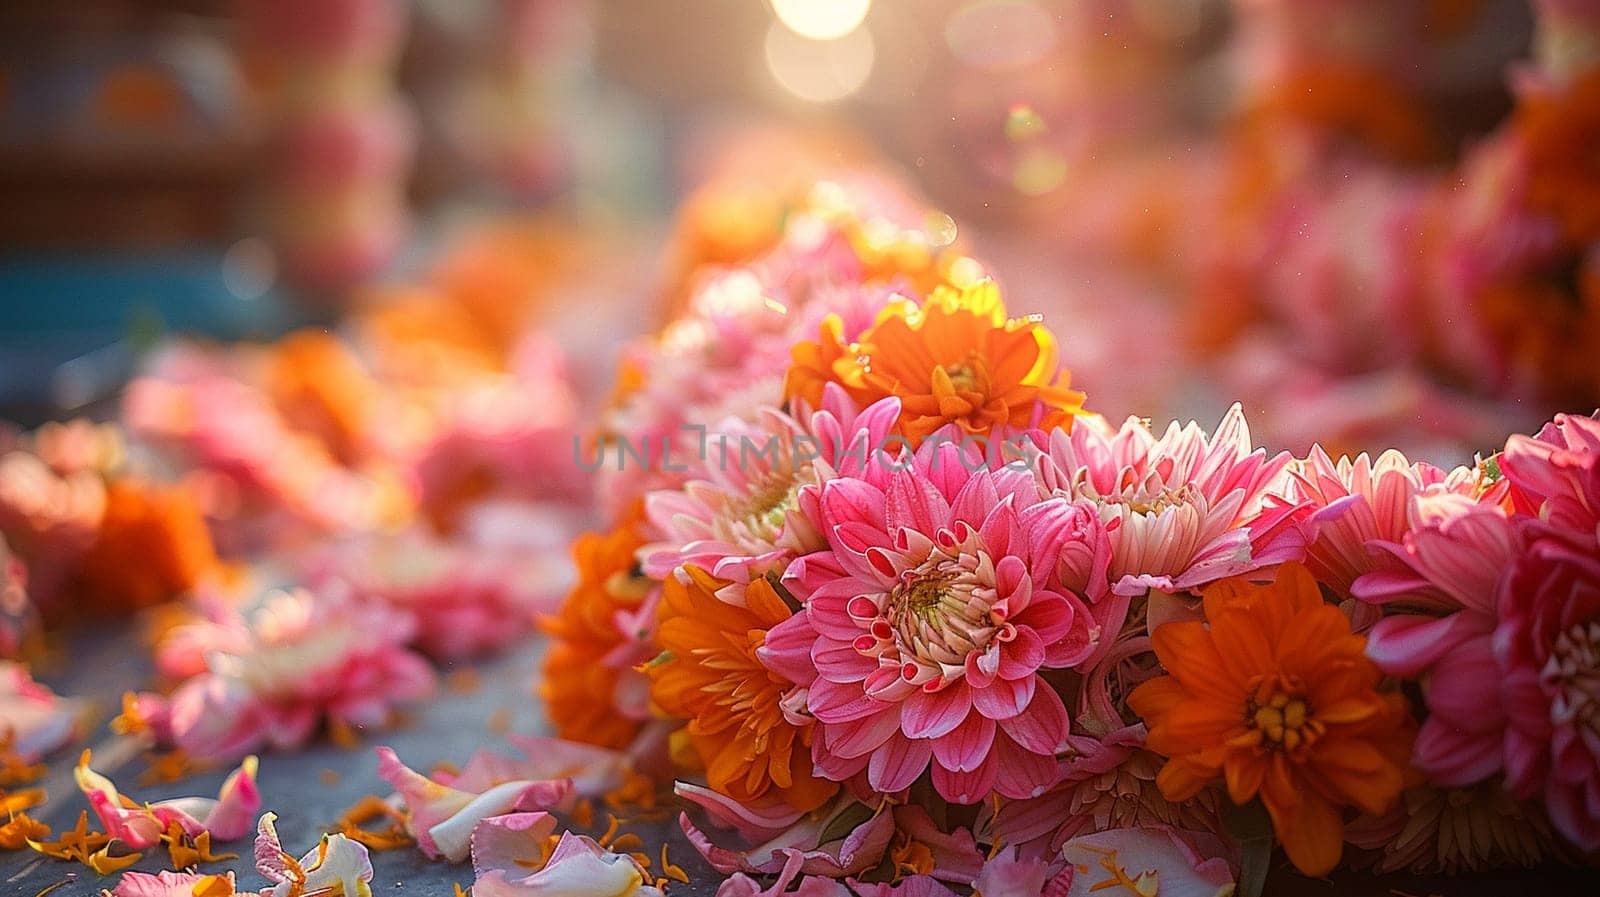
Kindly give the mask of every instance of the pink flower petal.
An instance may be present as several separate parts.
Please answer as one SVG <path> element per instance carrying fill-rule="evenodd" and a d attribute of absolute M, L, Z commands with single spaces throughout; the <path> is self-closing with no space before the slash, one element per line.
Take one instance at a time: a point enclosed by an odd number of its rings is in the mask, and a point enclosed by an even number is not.
<path fill-rule="evenodd" d="M 1022 712 L 1023 708 L 1032 700 L 1036 685 L 1035 677 L 1030 676 L 1011 681 L 997 679 L 989 687 L 973 690 L 972 705 L 983 715 L 996 720 L 1008 719 Z"/>
<path fill-rule="evenodd" d="M 907 737 L 917 739 L 926 738 L 935 739 L 943 737 L 953 731 L 966 720 L 972 708 L 973 690 L 963 681 L 958 681 L 945 688 L 934 692 L 918 690 L 902 703 L 900 715 L 901 729 Z"/>
<path fill-rule="evenodd" d="M 897 733 L 872 753 L 868 768 L 868 780 L 874 789 L 883 793 L 894 793 L 909 787 L 928 767 L 932 752 L 932 743 L 925 739 L 909 739 Z"/>
<path fill-rule="evenodd" d="M 1031 701 L 1023 712 L 1001 720 L 999 725 L 1019 746 L 1034 753 L 1052 756 L 1066 747 L 1070 723 L 1068 713 L 1059 695 L 1051 688 L 1036 689 Z"/>
<path fill-rule="evenodd" d="M 990 752 L 997 728 L 996 722 L 978 713 L 968 713 L 960 725 L 943 737 L 936 738 L 933 743 L 933 755 L 938 765 L 952 772 L 971 772 L 979 768 Z"/>

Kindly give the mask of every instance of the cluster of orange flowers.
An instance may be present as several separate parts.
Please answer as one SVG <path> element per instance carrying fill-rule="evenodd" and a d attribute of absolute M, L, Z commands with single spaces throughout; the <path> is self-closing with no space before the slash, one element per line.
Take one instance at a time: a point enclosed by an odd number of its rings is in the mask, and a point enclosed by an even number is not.
<path fill-rule="evenodd" d="M 0 459 L 0 536 L 29 570 L 28 593 L 52 622 L 83 610 L 118 615 L 148 607 L 182 594 L 222 571 L 194 489 L 186 482 L 163 484 L 127 465 L 120 432 L 110 425 L 98 426 L 79 420 L 64 424 L 47 424 Z"/>
<path fill-rule="evenodd" d="M 757 657 L 769 631 L 795 613 L 774 582 L 764 578 L 753 580 L 743 591 L 744 605 L 732 605 L 717 596 L 728 584 L 695 567 L 687 567 L 688 582 L 672 576 L 665 581 L 659 635 L 663 656 L 648 667 L 652 694 L 662 712 L 675 719 L 689 720 L 684 730 L 694 751 L 692 767 L 703 764 L 709 787 L 747 806 L 759 807 L 777 799 L 802 812 L 817 809 L 838 790 L 838 785 L 815 775 L 810 747 L 811 729 L 799 729 L 787 719 L 780 701 L 790 684 L 763 665 Z"/>
<path fill-rule="evenodd" d="M 1082 410 L 1083 394 L 1069 387 L 1070 374 L 1059 366 L 1056 338 L 1038 316 L 1009 319 L 998 289 L 991 280 L 961 289 L 940 285 L 920 304 L 898 300 L 881 312 L 874 324 L 852 343 L 844 341 L 838 316 L 825 319 L 818 342 L 801 342 L 792 349 L 793 363 L 785 379 L 785 400 L 819 408 L 826 383 L 838 383 L 862 407 L 891 395 L 902 400 L 901 434 L 916 442 L 949 423 L 957 423 L 965 433 L 984 435 L 999 427 L 1069 428 L 1072 416 Z M 1048 411 L 1035 421 L 1034 409 L 1041 402 Z"/>
<path fill-rule="evenodd" d="M 553 726 L 564 737 L 612 748 L 626 747 L 638 734 L 648 716 L 644 702 L 644 680 L 633 667 L 653 654 L 654 621 L 650 619 L 660 586 L 642 575 L 634 556 L 646 544 L 642 507 L 638 507 L 608 533 L 586 532 L 575 541 L 572 552 L 579 578 L 557 614 L 544 623 L 551 642 L 544 661 L 540 692 Z"/>

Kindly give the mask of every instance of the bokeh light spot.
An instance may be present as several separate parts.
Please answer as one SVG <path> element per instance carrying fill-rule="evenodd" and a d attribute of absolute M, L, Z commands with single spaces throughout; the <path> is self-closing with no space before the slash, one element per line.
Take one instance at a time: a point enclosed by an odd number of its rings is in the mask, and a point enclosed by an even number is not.
<path fill-rule="evenodd" d="M 831 40 L 841 38 L 855 30 L 865 18 L 871 5 L 871 0 L 771 0 L 771 5 L 778 19 L 794 33 L 815 40 Z"/>
<path fill-rule="evenodd" d="M 225 252 L 221 264 L 221 277 L 226 288 L 234 298 L 245 301 L 255 300 L 267 294 L 276 282 L 278 271 L 276 254 L 266 242 L 259 238 L 245 238 L 236 242 Z"/>
<path fill-rule="evenodd" d="M 1009 111 L 1005 125 L 1005 134 L 1008 139 L 1015 142 L 1025 141 L 1043 135 L 1048 129 L 1044 119 L 1028 104 L 1014 104 Z"/>
<path fill-rule="evenodd" d="M 958 233 L 956 221 L 947 214 L 936 211 L 930 211 L 926 217 L 923 225 L 931 246 L 938 247 L 947 246 L 955 242 Z"/>
<path fill-rule="evenodd" d="M 780 86 L 801 99 L 819 103 L 833 102 L 854 94 L 865 84 L 872 71 L 875 60 L 875 46 L 869 29 L 858 29 L 836 40 L 819 41 L 802 37 L 782 25 L 774 23 L 766 34 L 765 55 L 768 69 Z"/>
<path fill-rule="evenodd" d="M 966 65 L 982 69 L 1018 68 L 1038 62 L 1046 57 L 1057 44 L 1056 22 L 1053 15 L 1035 3 L 1024 0 L 981 0 L 963 7 L 945 22 L 945 39 L 954 56 Z"/>
<path fill-rule="evenodd" d="M 1013 185 L 1018 192 L 1030 196 L 1038 196 L 1051 192 L 1064 182 L 1067 172 L 1067 162 L 1063 155 L 1053 149 L 1039 148 L 1022 154 L 1013 170 Z"/>

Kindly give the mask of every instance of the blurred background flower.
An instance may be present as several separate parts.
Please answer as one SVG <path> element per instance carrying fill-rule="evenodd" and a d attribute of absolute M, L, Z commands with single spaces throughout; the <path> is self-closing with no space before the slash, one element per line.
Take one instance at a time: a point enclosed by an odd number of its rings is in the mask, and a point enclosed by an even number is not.
<path fill-rule="evenodd" d="M 392 453 L 417 432 L 374 433 L 368 378 L 480 360 L 506 370 L 529 328 L 542 327 L 573 356 L 576 395 L 596 399 L 623 344 L 687 302 L 697 265 L 746 263 L 774 250 L 795 213 L 830 218 L 829 199 L 800 192 L 818 177 L 841 185 L 859 228 L 843 232 L 863 264 L 911 273 L 919 291 L 952 274 L 936 251 L 959 239 L 1004 285 L 1010 310 L 1068 320 L 1059 354 L 1103 414 L 1209 415 L 1241 399 L 1265 445 L 1297 451 L 1395 445 L 1415 457 L 1454 462 L 1560 410 L 1585 410 L 1600 401 L 1595 246 L 1598 172 L 1584 152 L 1600 119 L 1600 25 L 1590 3 L 1510 0 L 1291 3 L 1280 0 L 689 0 L 676 4 L 541 0 L 97 1 L 60 8 L 17 6 L 0 13 L 0 154 L 0 337 L 12 364 L 0 376 L 0 411 L 30 421 L 106 402 L 161 332 L 268 337 L 354 309 L 371 346 L 356 363 L 301 337 L 277 350 L 263 384 L 291 428 L 313 431 L 340 465 L 364 468 L 341 494 L 396 491 L 359 459 Z M 444 304 L 386 286 L 451 247 L 428 288 L 455 297 Z M 942 211 L 920 221 L 918 191 Z M 664 255 L 640 248 L 671 229 Z"/>

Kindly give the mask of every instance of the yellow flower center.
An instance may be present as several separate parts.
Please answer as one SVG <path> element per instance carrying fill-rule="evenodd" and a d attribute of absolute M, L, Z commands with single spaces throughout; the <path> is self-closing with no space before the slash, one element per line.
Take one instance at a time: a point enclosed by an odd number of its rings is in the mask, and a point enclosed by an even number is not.
<path fill-rule="evenodd" d="M 642 571 L 635 569 L 615 571 L 608 576 L 604 584 L 607 594 L 617 601 L 629 605 L 636 605 L 647 596 L 652 586 L 652 581 L 642 575 Z"/>
<path fill-rule="evenodd" d="M 775 474 L 757 488 L 746 500 L 743 510 L 742 521 L 751 532 L 769 540 L 774 538 L 781 529 L 788 511 L 795 506 L 804 476 L 809 473 L 809 464 L 804 470 L 785 474 Z"/>
<path fill-rule="evenodd" d="M 1324 731 L 1325 725 L 1313 718 L 1312 710 L 1305 698 L 1294 690 L 1280 690 L 1284 683 L 1269 680 L 1258 687 L 1256 698 L 1247 703 L 1245 715 L 1247 724 L 1261 733 L 1263 745 L 1270 750 L 1294 751 L 1315 741 Z"/>
<path fill-rule="evenodd" d="M 898 606 L 901 610 L 924 618 L 940 606 L 949 593 L 946 578 L 918 578 L 907 585 L 897 588 L 891 600 L 898 599 Z"/>
<path fill-rule="evenodd" d="M 1125 499 L 1125 504 L 1134 512 L 1144 514 L 1158 514 L 1169 508 L 1192 502 L 1200 494 L 1192 484 L 1185 483 L 1175 488 L 1163 488 L 1153 494 L 1135 494 Z"/>
<path fill-rule="evenodd" d="M 970 364 L 963 363 L 944 366 L 945 371 L 949 378 L 953 387 L 959 392 L 977 391 L 979 383 L 978 374 Z"/>
<path fill-rule="evenodd" d="M 978 555 L 947 556 L 936 554 L 915 571 L 908 571 L 878 605 L 863 596 L 853 601 L 851 613 L 866 631 L 854 642 L 858 653 L 900 666 L 904 678 L 930 689 L 943 687 L 961 676 L 964 663 L 971 654 L 984 651 L 993 638 L 1008 641 L 1016 636 L 1016 628 L 992 611 L 996 597 L 994 585 L 976 571 L 988 562 Z"/>

